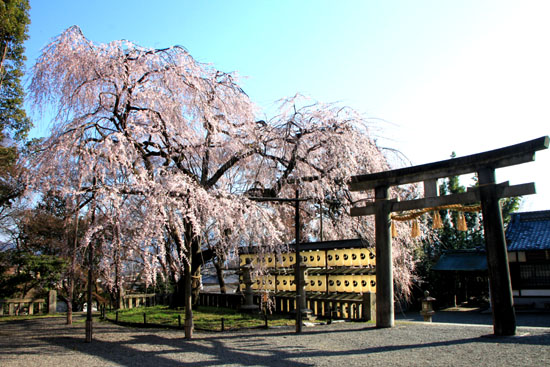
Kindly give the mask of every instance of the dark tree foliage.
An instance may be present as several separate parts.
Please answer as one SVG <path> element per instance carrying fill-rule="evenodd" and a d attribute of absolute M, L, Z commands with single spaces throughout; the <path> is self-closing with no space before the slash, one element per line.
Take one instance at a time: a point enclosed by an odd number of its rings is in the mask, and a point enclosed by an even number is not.
<path fill-rule="evenodd" d="M 45 291 L 55 288 L 60 279 L 66 264 L 63 259 L 56 256 L 48 255 L 38 255 L 28 251 L 16 250 L 15 249 L 0 253 L 0 298 L 17 297 L 27 297 L 32 290 L 32 295 L 39 295 Z"/>
<path fill-rule="evenodd" d="M 84 300 L 85 286 L 87 281 L 85 268 L 87 264 L 87 258 L 78 245 L 88 226 L 87 220 L 74 213 L 74 208 L 68 208 L 65 199 L 52 192 L 47 192 L 43 197 L 42 201 L 37 204 L 36 208 L 25 212 L 25 220 L 21 221 L 19 231 L 20 236 L 19 241 L 20 247 L 35 253 L 61 257 L 68 265 L 64 270 L 58 286 L 59 295 L 75 309 L 80 309 Z"/>
<path fill-rule="evenodd" d="M 23 211 L 19 214 L 18 227 L 18 247 L 34 253 L 41 254 L 59 256 L 63 256 L 67 248 L 67 234 L 66 225 L 67 215 L 65 206 L 62 199 L 50 193 L 46 193 L 40 203 L 38 203 L 36 208 Z"/>
<path fill-rule="evenodd" d="M 27 33 L 30 22 L 29 14 L 30 6 L 28 0 L 0 0 L 0 56 L 1 60 L 0 77 L 0 122 L 1 130 L 5 137 L 9 136 L 16 140 L 24 139 L 32 125 L 23 108 L 24 92 L 21 83 L 21 79 L 24 74 L 24 42 L 28 37 Z"/>
<path fill-rule="evenodd" d="M 24 74 L 24 64 L 25 59 L 23 42 L 28 38 L 29 12 L 30 7 L 27 0 L 0 0 L 0 217 L 22 192 L 22 188 L 18 180 L 20 169 L 16 162 L 18 157 L 16 142 L 24 141 L 32 125 L 23 108 L 24 92 L 21 83 L 21 79 Z"/>
<path fill-rule="evenodd" d="M 484 246 L 484 241 L 482 221 L 480 212 L 464 212 L 464 215 L 468 229 L 467 231 L 460 231 L 455 228 L 458 221 L 459 211 L 449 211 L 445 210 L 440 212 L 443 223 L 443 228 L 438 231 L 438 240 L 435 246 L 437 252 L 433 255 L 439 256 L 442 251 L 448 250 L 471 249 Z M 440 191 L 441 195 L 445 195 L 456 194 L 466 192 L 466 188 L 459 183 L 459 178 L 455 176 L 447 178 L 440 187 Z"/>

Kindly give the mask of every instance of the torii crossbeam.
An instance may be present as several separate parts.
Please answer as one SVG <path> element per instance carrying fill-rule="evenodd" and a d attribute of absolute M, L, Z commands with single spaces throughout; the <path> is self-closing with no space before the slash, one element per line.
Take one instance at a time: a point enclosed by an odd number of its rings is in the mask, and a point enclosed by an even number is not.
<path fill-rule="evenodd" d="M 464 204 L 481 203 L 485 236 L 491 301 L 493 309 L 493 318 L 494 334 L 500 336 L 515 335 L 516 324 L 506 244 L 499 201 L 501 198 L 534 194 L 536 189 L 533 183 L 510 186 L 506 183 L 496 184 L 495 169 L 535 161 L 535 151 L 547 149 L 549 145 L 549 137 L 545 136 L 534 140 L 482 153 L 416 166 L 352 177 L 350 187 L 352 191 L 375 190 L 375 201 L 367 206 L 351 208 L 351 216 L 375 215 L 376 256 L 377 260 L 376 272 L 377 296 L 376 324 L 378 328 L 394 327 L 394 321 L 391 231 L 391 212 L 427 208 L 451 204 Z M 479 186 L 470 189 L 465 193 L 442 196 L 437 195 L 437 179 L 471 173 L 477 174 Z M 417 182 L 424 182 L 424 198 L 400 202 L 389 197 L 389 187 Z"/>

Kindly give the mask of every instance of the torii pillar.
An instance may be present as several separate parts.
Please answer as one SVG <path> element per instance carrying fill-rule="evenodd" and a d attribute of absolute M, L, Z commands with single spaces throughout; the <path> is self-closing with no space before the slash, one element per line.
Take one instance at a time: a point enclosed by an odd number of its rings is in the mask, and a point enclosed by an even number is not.
<path fill-rule="evenodd" d="M 486 168 L 478 171 L 479 189 L 486 246 L 487 260 L 490 289 L 490 298 L 492 302 L 494 335 L 515 335 L 516 323 L 515 311 L 513 305 L 513 297 L 509 267 L 507 249 L 503 225 L 502 216 L 495 176 L 495 170 L 490 168 Z"/>
<path fill-rule="evenodd" d="M 394 327 L 393 277 L 392 254 L 391 219 L 391 207 L 389 204 L 390 195 L 388 186 L 379 186 L 375 188 L 375 237 L 376 242 L 375 246 L 376 258 L 376 294 L 376 325 L 380 328 Z"/>
<path fill-rule="evenodd" d="M 511 186 L 507 183 L 497 184 L 495 178 L 495 169 L 534 161 L 536 151 L 548 148 L 550 139 L 546 136 L 534 140 L 494 150 L 458 158 L 416 166 L 352 177 L 350 187 L 352 191 L 374 190 L 375 201 L 367 206 L 351 208 L 351 216 L 375 215 L 377 301 L 376 326 L 380 328 L 394 327 L 393 273 L 391 247 L 391 212 L 430 208 L 452 204 L 466 204 L 481 203 L 487 255 L 488 270 L 492 301 L 494 334 L 500 336 L 515 335 L 516 325 L 506 245 L 499 202 L 501 198 L 535 194 L 535 188 L 533 183 Z M 437 179 L 472 173 L 476 173 L 479 180 L 479 187 L 469 188 L 466 193 L 438 196 L 437 191 Z M 417 182 L 424 182 L 425 198 L 400 202 L 390 199 L 390 187 Z"/>

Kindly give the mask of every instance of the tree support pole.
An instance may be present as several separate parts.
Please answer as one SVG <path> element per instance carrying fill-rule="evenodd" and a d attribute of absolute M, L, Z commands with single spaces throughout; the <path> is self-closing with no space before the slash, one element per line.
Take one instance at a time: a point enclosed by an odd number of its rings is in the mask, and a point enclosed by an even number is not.
<path fill-rule="evenodd" d="M 295 249 L 296 253 L 295 255 L 296 259 L 295 266 L 295 277 L 296 299 L 296 333 L 302 333 L 302 304 L 305 299 L 305 294 L 304 289 L 302 284 L 303 282 L 301 268 L 300 270 L 301 263 L 300 240 L 300 209 L 299 198 L 300 192 L 297 188 L 295 194 L 296 195 L 295 206 L 295 237 L 296 245 Z"/>
<path fill-rule="evenodd" d="M 89 260 L 88 278 L 87 299 L 87 314 L 85 328 L 86 333 L 86 337 L 85 341 L 88 343 L 92 343 L 92 334 L 93 324 L 92 313 L 93 291 L 93 272 L 94 244 L 92 239 L 89 244 L 89 254 L 88 252 Z M 93 219 L 95 215 L 92 211 L 92 223 L 94 222 Z"/>
<path fill-rule="evenodd" d="M 485 168 L 478 171 L 480 196 L 482 211 L 486 245 L 488 270 L 494 330 L 494 334 L 498 336 L 508 336 L 515 335 L 516 331 L 516 319 L 514 310 L 507 250 L 498 195 L 496 189 L 495 169 L 490 168 Z"/>
<path fill-rule="evenodd" d="M 376 248 L 376 326 L 380 328 L 394 327 L 393 277 L 392 256 L 391 229 L 391 215 L 389 203 L 389 189 L 387 186 L 375 187 L 375 226 Z"/>
<path fill-rule="evenodd" d="M 85 327 L 85 342 L 90 343 L 92 342 L 92 334 L 93 322 L 92 313 L 93 291 L 93 274 L 94 246 L 94 238 L 91 238 L 88 248 L 89 252 L 88 254 L 89 258 L 88 280 L 87 299 L 87 315 Z M 91 226 L 95 225 L 95 209 L 96 211 L 95 192 L 92 199 L 91 212 L 91 221 L 90 219 Z M 95 176 L 93 180 L 93 184 L 95 187 L 96 181 Z"/>
<path fill-rule="evenodd" d="M 300 201 L 309 199 L 299 199 L 300 191 L 298 187 L 295 192 L 295 199 L 286 198 L 264 197 L 249 197 L 250 200 L 258 201 L 281 202 L 293 202 L 295 206 L 295 253 L 296 259 L 294 273 L 295 285 L 296 293 L 295 298 L 296 308 L 295 306 L 296 314 L 296 333 L 302 333 L 302 324 L 303 316 L 302 312 L 308 312 L 305 288 L 305 277 L 302 270 L 300 245 L 301 241 L 300 228 Z"/>
<path fill-rule="evenodd" d="M 86 333 L 86 337 L 85 341 L 88 343 L 92 343 L 92 332 L 93 326 L 92 311 L 93 291 L 92 293 L 93 273 L 93 258 L 94 246 L 92 240 L 89 245 L 89 265 L 88 274 L 87 305 L 87 314 L 85 328 Z"/>
<path fill-rule="evenodd" d="M 189 256 L 188 260 L 184 264 L 185 300 L 184 304 L 185 308 L 185 314 L 184 329 L 185 339 L 192 339 L 193 337 L 194 324 L 193 320 L 192 299 L 192 294 L 191 296 L 192 288 L 192 268 L 191 261 L 192 257 L 191 252 L 191 245 L 189 245 L 188 252 Z"/>

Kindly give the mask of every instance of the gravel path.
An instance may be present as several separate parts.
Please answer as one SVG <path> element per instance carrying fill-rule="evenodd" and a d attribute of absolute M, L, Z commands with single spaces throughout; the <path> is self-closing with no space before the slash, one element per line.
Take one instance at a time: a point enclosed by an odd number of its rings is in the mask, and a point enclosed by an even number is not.
<path fill-rule="evenodd" d="M 518 336 L 501 338 L 492 336 L 492 326 L 477 326 L 436 323 L 430 324 L 398 320 L 394 329 L 377 329 L 370 324 L 354 323 L 337 323 L 305 328 L 301 335 L 295 334 L 292 328 L 243 330 L 235 332 L 215 333 L 196 332 L 194 340 L 184 340 L 182 332 L 173 330 L 137 329 L 122 327 L 104 322 L 94 322 L 94 342 L 84 343 L 84 322 L 79 317 L 73 326 L 65 326 L 63 317 L 22 321 L 0 322 L 0 366 L 57 366 L 203 366 L 449 366 L 550 366 L 550 328 L 518 327 Z"/>

